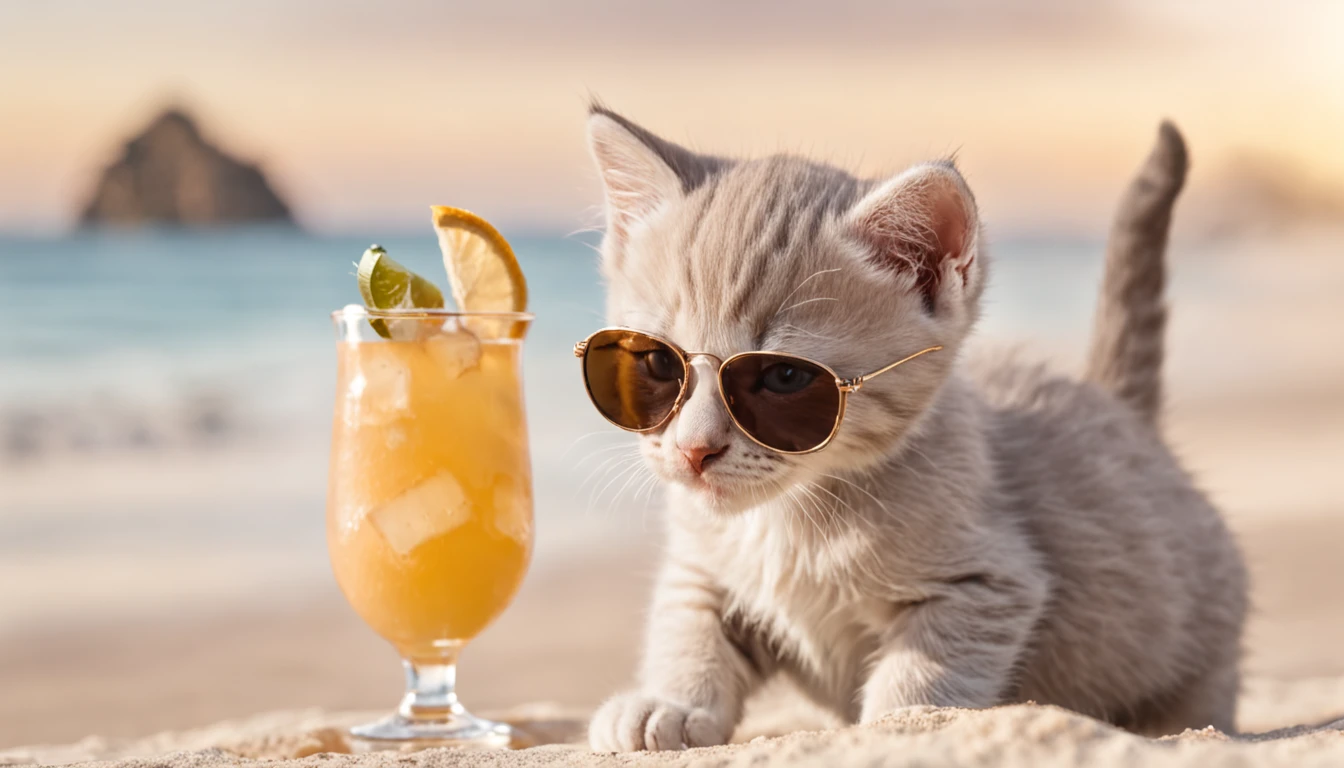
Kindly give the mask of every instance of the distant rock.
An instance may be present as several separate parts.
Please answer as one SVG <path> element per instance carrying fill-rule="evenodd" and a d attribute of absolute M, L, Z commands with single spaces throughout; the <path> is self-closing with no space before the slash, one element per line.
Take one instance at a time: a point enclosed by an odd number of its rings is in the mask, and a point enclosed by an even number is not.
<path fill-rule="evenodd" d="M 294 223 L 289 207 L 276 193 L 258 166 L 235 159 L 206 140 L 190 116 L 179 109 L 169 109 L 155 118 L 143 131 L 128 141 L 120 158 L 102 171 L 92 195 L 80 214 L 80 225 L 213 227 L 249 223 Z"/>
<path fill-rule="evenodd" d="M 1188 200 L 1176 214 L 1177 228 L 1199 239 L 1224 240 L 1263 235 L 1281 235 L 1289 232 L 1316 227 L 1338 228 L 1344 225 L 1344 187 L 1313 178 L 1306 170 L 1286 159 L 1255 155 L 1245 155 L 1234 159 L 1204 179 L 1196 179 Z"/>

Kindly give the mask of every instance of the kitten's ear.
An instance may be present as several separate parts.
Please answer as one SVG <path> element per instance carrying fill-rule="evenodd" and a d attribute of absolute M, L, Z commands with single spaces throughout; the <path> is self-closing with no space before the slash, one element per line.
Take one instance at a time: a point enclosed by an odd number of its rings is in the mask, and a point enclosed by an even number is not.
<path fill-rule="evenodd" d="M 950 162 L 917 166 L 880 185 L 862 199 L 849 214 L 848 222 L 859 239 L 871 248 L 870 259 L 902 277 L 910 289 L 919 292 L 927 312 L 934 317 L 974 315 L 974 304 L 982 291 L 983 267 L 978 261 L 979 222 L 974 197 L 960 174 Z"/>
<path fill-rule="evenodd" d="M 589 145 L 605 188 L 608 235 L 620 243 L 624 241 L 632 227 L 663 205 L 700 185 L 723 162 L 715 158 L 700 156 L 673 143 L 664 140 L 606 108 L 594 104 L 590 109 L 588 124 Z"/>

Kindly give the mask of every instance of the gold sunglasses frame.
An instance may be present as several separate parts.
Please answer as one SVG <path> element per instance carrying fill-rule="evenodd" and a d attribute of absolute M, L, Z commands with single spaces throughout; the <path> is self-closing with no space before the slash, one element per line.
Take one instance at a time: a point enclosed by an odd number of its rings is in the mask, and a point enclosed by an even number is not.
<path fill-rule="evenodd" d="M 740 352 L 724 359 L 707 352 L 689 352 L 667 339 L 645 331 L 627 327 L 614 326 L 600 329 L 574 345 L 573 353 L 581 362 L 581 370 L 587 394 L 596 407 L 597 401 L 592 392 L 586 364 L 586 357 L 591 340 L 602 333 L 617 332 L 638 334 L 664 345 L 677 354 L 685 373 L 681 380 L 678 395 L 667 415 L 656 424 L 642 429 L 627 427 L 608 417 L 599 406 L 596 410 L 605 420 L 623 430 L 636 433 L 646 433 L 660 429 L 675 416 L 683 404 L 688 388 L 692 357 L 703 356 L 719 362 L 716 374 L 717 389 L 726 411 L 737 429 L 756 444 L 774 452 L 787 455 L 803 455 L 817 452 L 828 446 L 837 434 L 847 408 L 848 395 L 858 391 L 869 381 L 918 357 L 944 349 L 942 345 L 931 346 L 874 371 L 852 378 L 842 378 L 829 365 L 804 357 L 785 352 L 757 351 Z M 767 444 L 754 437 L 734 416 L 723 383 L 723 371 L 733 362 L 751 356 L 766 356 L 796 360 L 824 371 L 832 377 L 840 395 L 836 418 L 827 437 L 815 447 L 797 451 L 787 451 Z"/>

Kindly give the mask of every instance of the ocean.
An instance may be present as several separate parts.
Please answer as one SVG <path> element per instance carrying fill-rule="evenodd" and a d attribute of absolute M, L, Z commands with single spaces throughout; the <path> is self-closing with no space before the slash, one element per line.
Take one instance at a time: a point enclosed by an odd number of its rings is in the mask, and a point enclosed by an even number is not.
<path fill-rule="evenodd" d="M 334 389 L 335 339 L 328 314 L 358 300 L 354 263 L 374 238 L 407 267 L 445 283 L 434 237 L 316 236 L 286 229 L 256 231 L 83 233 L 57 238 L 0 238 L 0 305 L 8 316 L 0 336 L 0 585 L 0 624 L 52 612 L 115 605 L 126 592 L 172 599 L 234 596 L 246 590 L 327 581 L 323 531 L 325 472 Z M 632 438 L 601 421 L 585 397 L 571 345 L 602 325 L 603 294 L 592 237 L 513 236 L 537 317 L 525 347 L 525 386 L 536 486 L 539 566 L 656 526 L 645 508 L 658 496 L 630 457 Z M 980 334 L 997 339 L 1031 339 L 1043 350 L 1080 350 L 1089 326 L 1103 248 L 1099 242 L 1039 239 L 992 243 L 993 271 Z M 1199 280 L 1182 282 L 1179 291 L 1199 292 Z"/>

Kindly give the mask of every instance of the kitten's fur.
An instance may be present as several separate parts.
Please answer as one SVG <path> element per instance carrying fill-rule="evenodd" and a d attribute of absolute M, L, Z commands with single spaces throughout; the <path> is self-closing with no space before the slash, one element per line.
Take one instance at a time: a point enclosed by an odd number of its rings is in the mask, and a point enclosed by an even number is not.
<path fill-rule="evenodd" d="M 921 165 L 889 180 L 865 182 L 834 168 L 785 155 L 741 162 L 701 156 L 658 138 L 600 106 L 589 120 L 591 146 L 606 186 L 608 226 L 602 249 L 611 323 L 649 331 L 722 358 L 744 350 L 783 350 L 826 362 L 845 377 L 868 372 L 936 343 L 946 347 L 876 379 L 851 396 L 843 425 L 831 446 L 812 455 L 783 456 L 760 447 L 735 430 L 718 397 L 711 360 L 695 357 L 689 399 L 664 430 L 640 438 L 643 457 L 669 485 L 668 549 L 653 599 L 639 689 L 607 701 L 591 722 L 590 739 L 598 750 L 664 749 L 724 743 L 733 732 L 748 694 L 770 675 L 787 674 L 807 695 L 852 721 L 869 721 L 911 704 L 974 707 L 1028 700 L 1064 706 L 1141 732 L 1159 734 L 1208 725 L 1233 729 L 1246 584 L 1241 557 L 1221 519 L 1163 443 L 1156 427 L 1163 328 L 1163 253 L 1170 210 L 1185 176 L 1185 146 L 1169 123 L 1125 199 L 1112 237 L 1088 373 L 1083 383 L 1004 359 L 963 371 L 958 353 L 977 316 L 987 268 L 974 198 L 952 163 Z M 698 476 L 681 451 L 722 451 Z"/>

